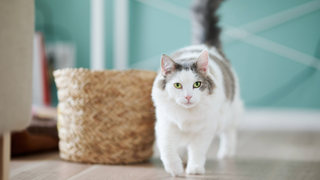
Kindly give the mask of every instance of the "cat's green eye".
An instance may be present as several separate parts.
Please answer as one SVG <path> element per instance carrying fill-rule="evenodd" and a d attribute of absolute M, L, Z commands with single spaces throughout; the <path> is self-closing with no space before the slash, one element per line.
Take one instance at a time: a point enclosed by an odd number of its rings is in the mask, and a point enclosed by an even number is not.
<path fill-rule="evenodd" d="M 182 85 L 179 83 L 174 83 L 175 88 L 180 89 L 182 88 Z"/>
<path fill-rule="evenodd" d="M 197 81 L 199 82 L 195 82 L 193 86 L 195 88 L 199 88 L 201 86 L 201 82 Z"/>

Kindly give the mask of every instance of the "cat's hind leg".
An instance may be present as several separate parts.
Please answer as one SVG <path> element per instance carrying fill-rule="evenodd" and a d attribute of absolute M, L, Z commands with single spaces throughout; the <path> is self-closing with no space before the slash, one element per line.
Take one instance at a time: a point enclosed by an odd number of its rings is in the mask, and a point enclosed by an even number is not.
<path fill-rule="evenodd" d="M 243 104 L 241 100 L 237 99 L 234 103 L 232 109 L 232 113 L 228 112 L 226 113 L 227 117 L 224 117 L 227 119 L 224 119 L 227 126 L 225 130 L 219 135 L 220 142 L 220 146 L 217 154 L 217 158 L 219 159 L 230 158 L 234 156 L 236 151 L 237 141 L 237 127 L 241 121 L 243 116 L 244 110 Z"/>
<path fill-rule="evenodd" d="M 236 150 L 237 140 L 237 129 L 236 131 L 235 127 L 224 132 L 219 135 L 220 142 L 219 149 L 217 154 L 217 158 L 220 159 L 230 158 L 234 156 Z"/>

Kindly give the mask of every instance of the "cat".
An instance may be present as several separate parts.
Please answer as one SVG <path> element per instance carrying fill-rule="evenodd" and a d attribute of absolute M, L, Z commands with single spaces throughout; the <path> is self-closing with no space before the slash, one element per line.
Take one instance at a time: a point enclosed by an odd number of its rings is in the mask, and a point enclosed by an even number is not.
<path fill-rule="evenodd" d="M 182 161 L 178 154 L 177 149 L 181 147 L 186 147 L 188 152 L 188 160 L 186 168 L 186 174 L 205 174 L 205 169 L 206 153 L 214 137 L 218 135 L 220 139 L 220 145 L 217 157 L 220 159 L 231 157 L 235 154 L 237 135 L 237 126 L 240 120 L 244 110 L 242 101 L 239 94 L 239 87 L 237 77 L 230 63 L 222 52 L 219 37 L 220 29 L 217 25 L 218 17 L 214 14 L 222 0 L 196 0 L 193 7 L 194 27 L 193 34 L 195 43 L 202 43 L 180 49 L 169 56 L 163 54 L 161 58 L 161 68 L 154 82 L 152 90 L 152 98 L 156 112 L 156 123 L 155 127 L 157 143 L 160 153 L 160 157 L 167 172 L 174 176 L 178 176 L 184 173 Z"/>

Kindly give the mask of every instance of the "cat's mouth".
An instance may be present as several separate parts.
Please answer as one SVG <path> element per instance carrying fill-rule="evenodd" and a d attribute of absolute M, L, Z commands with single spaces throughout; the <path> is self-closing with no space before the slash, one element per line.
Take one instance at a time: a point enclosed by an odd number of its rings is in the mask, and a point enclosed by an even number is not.
<path fill-rule="evenodd" d="M 185 108 L 189 108 L 193 107 L 195 103 L 187 102 L 188 103 L 183 103 L 183 105 Z"/>

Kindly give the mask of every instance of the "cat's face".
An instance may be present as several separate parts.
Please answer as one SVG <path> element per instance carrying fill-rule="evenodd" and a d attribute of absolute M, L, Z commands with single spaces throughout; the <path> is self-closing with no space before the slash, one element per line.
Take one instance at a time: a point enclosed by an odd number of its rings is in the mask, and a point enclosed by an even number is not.
<path fill-rule="evenodd" d="M 215 85 L 212 79 L 208 75 L 208 53 L 205 49 L 199 56 L 198 59 L 185 61 L 181 61 L 178 63 L 171 59 L 169 56 L 163 55 L 161 59 L 161 68 L 164 79 L 161 83 L 163 90 L 167 91 L 170 98 L 175 100 L 176 103 L 186 108 L 190 108 L 198 104 L 205 97 L 212 93 Z"/>
<path fill-rule="evenodd" d="M 190 108 L 194 106 L 201 100 L 202 96 L 206 96 L 206 92 L 200 90 L 200 89 L 202 85 L 202 79 L 198 77 L 197 76 L 196 74 L 189 70 L 183 70 L 181 71 L 176 73 L 172 79 L 168 82 L 167 81 L 167 85 L 166 89 L 168 92 L 169 97 L 173 99 L 180 105 L 186 108 Z"/>

